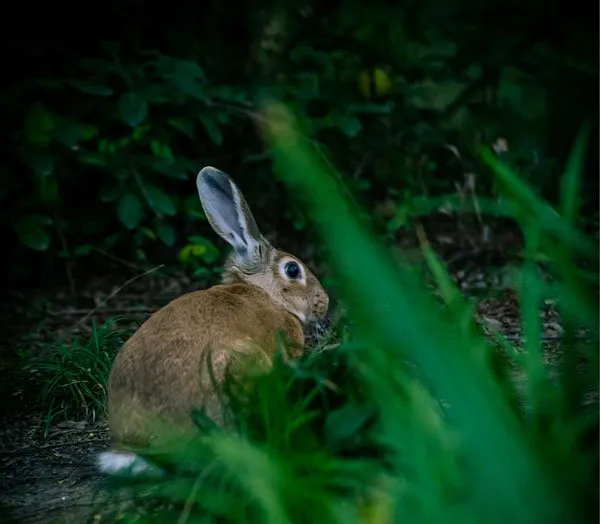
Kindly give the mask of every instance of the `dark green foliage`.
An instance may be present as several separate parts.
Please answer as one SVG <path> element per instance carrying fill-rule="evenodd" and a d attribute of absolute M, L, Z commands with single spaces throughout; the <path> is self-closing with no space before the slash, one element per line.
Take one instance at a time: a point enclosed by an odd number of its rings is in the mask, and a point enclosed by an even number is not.
<path fill-rule="evenodd" d="M 279 229 L 305 229 L 306 218 L 294 202 L 281 197 L 255 130 L 256 105 L 269 96 L 289 102 L 302 120 L 306 131 L 341 168 L 346 184 L 368 208 L 384 200 L 399 208 L 397 216 L 374 216 L 393 235 L 414 196 L 447 193 L 470 172 L 480 173 L 472 149 L 477 141 L 508 148 L 503 158 L 550 197 L 556 196 L 556 177 L 578 126 L 597 104 L 596 37 L 585 13 L 562 2 L 527 4 L 471 1 L 458 4 L 430 0 L 414 5 L 358 4 L 353 2 L 335 6 L 309 2 L 299 6 L 268 3 L 181 7 L 181 13 L 168 15 L 158 5 L 143 8 L 130 1 L 131 11 L 111 3 L 99 7 L 94 19 L 102 22 L 102 31 L 65 26 L 60 10 L 46 15 L 46 25 L 56 18 L 58 38 L 51 42 L 27 16 L 27 43 L 11 47 L 23 69 L 16 69 L 0 103 L 6 108 L 4 173 L 0 180 L 0 200 L 5 231 L 17 242 L 7 265 L 15 273 L 27 257 L 46 261 L 48 270 L 72 265 L 100 249 L 130 260 L 174 259 L 174 252 L 192 244 L 187 236 L 208 231 L 194 193 L 193 176 L 203 166 L 210 163 L 233 173 L 265 222 L 289 218 Z M 477 194 L 494 198 L 493 183 L 479 176 Z M 211 271 L 212 261 L 199 259 L 202 269 Z M 587 186 L 596 184 L 596 175 L 584 180 Z M 49 253 L 46 258 L 29 250 Z M 598 173 L 590 162 L 589 173 Z"/>

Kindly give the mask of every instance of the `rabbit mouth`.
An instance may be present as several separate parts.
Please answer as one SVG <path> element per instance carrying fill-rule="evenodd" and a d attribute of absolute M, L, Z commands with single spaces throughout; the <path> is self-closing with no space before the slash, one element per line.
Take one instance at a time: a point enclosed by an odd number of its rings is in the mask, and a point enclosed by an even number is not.
<path fill-rule="evenodd" d="M 326 339 L 332 323 L 330 316 L 324 316 L 326 317 L 312 319 L 304 324 L 304 333 L 306 341 L 309 342 L 309 346 L 316 346 Z"/>

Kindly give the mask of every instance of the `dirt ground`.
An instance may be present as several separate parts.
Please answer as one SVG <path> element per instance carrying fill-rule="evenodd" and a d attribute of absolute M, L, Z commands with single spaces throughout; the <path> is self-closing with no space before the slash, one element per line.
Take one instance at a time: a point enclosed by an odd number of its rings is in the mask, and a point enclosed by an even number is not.
<path fill-rule="evenodd" d="M 99 515 L 107 510 L 107 492 L 93 463 L 93 456 L 109 446 L 109 434 L 104 420 L 93 423 L 79 420 L 64 421 L 51 425 L 46 438 L 43 429 L 45 413 L 34 409 L 32 401 L 21 391 L 5 384 L 2 390 L 5 403 L 18 404 L 10 410 L 5 406 L 0 434 L 0 522 L 39 523 L 63 522 L 81 524 L 107 521 Z M 42 315 L 33 316 L 36 330 L 29 328 L 23 344 L 31 344 L 48 332 L 69 334 L 86 332 L 92 319 L 101 320 L 124 314 L 133 320 L 139 319 L 181 293 L 202 286 L 180 275 L 176 277 L 144 278 L 126 285 L 98 278 L 79 294 L 76 304 L 65 295 L 56 295 L 45 307 Z M 518 341 L 520 337 L 516 296 L 508 287 L 500 285 L 505 290 L 479 302 L 477 317 L 491 329 L 498 329 L 512 341 Z M 490 263 L 478 261 L 472 252 L 461 245 L 456 254 L 443 257 L 462 269 L 454 273 L 466 292 L 497 287 L 498 283 L 490 283 L 486 272 L 476 269 Z M 561 359 L 557 341 L 561 333 L 560 319 L 554 303 L 547 302 L 542 314 L 547 362 L 551 371 L 556 368 Z M 28 296 L 12 297 L 22 306 L 12 306 L 11 313 L 23 316 L 32 302 Z M 598 405 L 598 391 L 592 390 L 585 402 Z M 470 272 L 465 270 L 465 260 L 475 261 Z M 515 376 L 515 380 L 524 386 L 523 377 Z"/>
<path fill-rule="evenodd" d="M 93 456 L 108 445 L 108 432 L 104 422 L 93 424 L 82 421 L 68 421 L 59 423 L 52 427 L 46 440 L 39 428 L 43 423 L 43 412 L 11 420 L 0 432 L 0 472 L 2 492 L 1 498 L 3 510 L 14 514 L 14 522 L 51 522 L 55 520 L 71 523 L 82 523 L 87 521 L 95 506 L 100 507 L 105 497 L 100 478 L 94 470 Z"/>

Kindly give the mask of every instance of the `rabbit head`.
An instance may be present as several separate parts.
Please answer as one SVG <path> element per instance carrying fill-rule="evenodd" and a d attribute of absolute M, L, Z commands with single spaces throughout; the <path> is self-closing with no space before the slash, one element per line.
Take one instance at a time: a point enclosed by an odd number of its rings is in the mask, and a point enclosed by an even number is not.
<path fill-rule="evenodd" d="M 302 324 L 317 323 L 326 316 L 329 303 L 329 297 L 318 280 L 302 261 L 289 253 L 274 248 L 260 232 L 241 191 L 225 173 L 212 167 L 204 167 L 197 176 L 197 187 L 202 207 L 210 224 L 217 234 L 231 245 L 232 250 L 225 263 L 223 274 L 223 283 L 228 284 L 241 283 L 255 286 L 266 292 L 275 303 L 299 319 Z"/>

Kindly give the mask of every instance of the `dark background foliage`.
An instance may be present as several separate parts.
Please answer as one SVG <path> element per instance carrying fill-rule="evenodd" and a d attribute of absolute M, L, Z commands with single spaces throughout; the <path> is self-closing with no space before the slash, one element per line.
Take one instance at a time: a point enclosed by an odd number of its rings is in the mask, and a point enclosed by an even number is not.
<path fill-rule="evenodd" d="M 37 286 L 69 282 L 112 266 L 113 257 L 142 264 L 180 261 L 193 267 L 199 277 L 210 277 L 221 252 L 201 215 L 194 186 L 195 172 L 208 163 L 232 173 L 246 194 L 264 228 L 283 238 L 306 239 L 310 232 L 302 212 L 275 180 L 252 116 L 265 96 L 283 99 L 298 113 L 311 137 L 342 172 L 350 189 L 373 213 L 376 225 L 392 239 L 402 216 L 414 211 L 419 196 L 449 193 L 471 173 L 480 174 L 482 168 L 470 154 L 476 142 L 508 145 L 504 156 L 547 198 L 554 201 L 561 190 L 557 181 L 578 130 L 587 117 L 595 122 L 586 172 L 583 218 L 591 219 L 597 208 L 598 181 L 597 10 L 589 4 L 576 6 L 563 0 L 547 2 L 493 2 L 477 0 L 450 3 L 437 0 L 394 2 L 255 2 L 173 3 L 129 1 L 89 5 L 17 3 L 3 18 L 5 80 L 2 89 L 0 211 L 5 250 L 3 276 L 12 284 Z M 481 176 L 476 187 L 480 196 L 494 196 L 494 188 Z"/>

